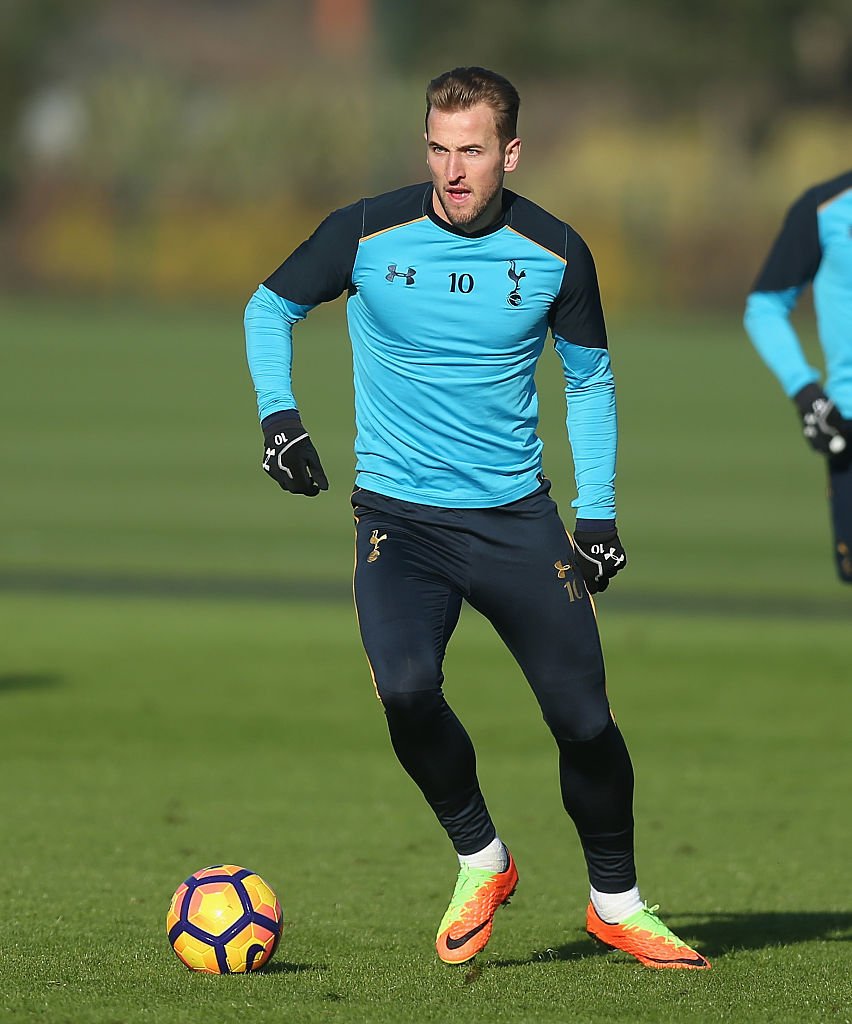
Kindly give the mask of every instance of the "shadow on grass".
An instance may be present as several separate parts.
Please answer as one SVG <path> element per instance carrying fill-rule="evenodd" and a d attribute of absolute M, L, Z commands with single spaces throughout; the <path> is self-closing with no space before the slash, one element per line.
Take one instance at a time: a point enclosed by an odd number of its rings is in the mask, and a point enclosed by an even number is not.
<path fill-rule="evenodd" d="M 315 964 L 295 963 L 277 960 L 273 960 L 262 968 L 262 972 L 266 974 L 284 973 L 285 974 L 297 974 L 315 971 L 328 970 L 328 964 Z"/>
<path fill-rule="evenodd" d="M 106 596 L 113 598 L 141 597 L 192 600 L 237 600 L 333 602 L 351 606 L 351 579 L 347 577 L 330 579 L 200 575 L 176 576 L 160 574 L 24 568 L 0 570 L 0 593 Z M 789 594 L 664 592 L 620 590 L 607 594 L 605 600 L 609 608 L 624 614 L 653 612 L 690 617 L 713 615 L 764 620 L 782 617 L 848 623 L 852 603 L 852 588 L 836 585 L 830 594 L 809 597 L 804 602 L 799 596 Z"/>
<path fill-rule="evenodd" d="M 529 957 L 525 959 L 500 959 L 488 960 L 482 965 L 489 968 L 520 967 L 552 962 L 557 961 L 572 961 L 607 955 L 610 951 L 592 938 L 588 937 L 572 943 L 550 946 L 537 950 L 532 951 Z"/>
<path fill-rule="evenodd" d="M 711 959 L 733 952 L 786 946 L 813 941 L 836 942 L 852 942 L 852 912 L 814 912 L 781 912 L 711 913 L 692 919 L 667 916 L 666 921 L 675 932 Z M 573 942 L 560 944 L 533 951 L 527 959 L 496 959 L 487 961 L 487 967 L 517 967 L 557 961 L 567 961 L 606 956 L 612 951 L 590 937 Z"/>
<path fill-rule="evenodd" d="M 677 923 L 676 931 L 699 944 L 708 955 L 719 955 L 739 950 L 753 950 L 776 946 L 783 946 L 812 941 L 852 942 L 852 912 L 803 911 L 799 912 L 782 912 L 716 913 L 702 915 L 691 922 Z"/>
<path fill-rule="evenodd" d="M 47 689 L 58 685 L 63 681 L 59 674 L 43 672 L 13 672 L 11 673 L 0 673 L 0 694 L 14 691 Z"/>

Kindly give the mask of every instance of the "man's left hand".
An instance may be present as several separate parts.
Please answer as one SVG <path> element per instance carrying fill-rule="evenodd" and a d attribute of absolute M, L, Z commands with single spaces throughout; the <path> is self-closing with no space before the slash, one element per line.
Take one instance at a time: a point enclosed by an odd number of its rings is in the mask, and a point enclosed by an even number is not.
<path fill-rule="evenodd" d="M 814 450 L 823 455 L 842 453 L 852 441 L 847 435 L 848 423 L 832 401 L 817 384 L 813 383 L 802 388 L 794 397 L 802 422 L 803 435 Z"/>
<path fill-rule="evenodd" d="M 621 542 L 614 522 L 578 519 L 573 537 L 577 560 L 576 565 L 580 570 L 589 593 L 593 594 L 604 591 L 608 587 L 610 579 L 627 565 L 627 557 Z"/>

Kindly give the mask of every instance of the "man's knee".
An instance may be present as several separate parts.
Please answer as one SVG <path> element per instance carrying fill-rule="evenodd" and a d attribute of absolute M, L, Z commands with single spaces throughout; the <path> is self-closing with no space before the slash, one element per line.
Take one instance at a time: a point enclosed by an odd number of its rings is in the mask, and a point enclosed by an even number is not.
<path fill-rule="evenodd" d="M 379 696 L 385 706 L 394 703 L 404 706 L 407 696 L 433 690 L 439 692 L 443 683 L 443 676 L 440 664 L 434 652 L 426 645 L 412 645 L 405 649 L 400 645 L 374 645 L 365 645 Z"/>
<path fill-rule="evenodd" d="M 415 736 L 419 735 L 436 723 L 440 722 L 446 709 L 446 704 L 441 688 L 431 688 L 427 690 L 411 691 L 390 690 L 380 694 L 389 729 L 393 737 Z"/>
<path fill-rule="evenodd" d="M 557 741 L 581 742 L 594 739 L 605 730 L 610 720 L 610 707 L 602 681 L 598 686 L 572 689 L 569 694 L 558 692 L 549 694 L 541 703 L 542 714 L 547 725 Z"/>

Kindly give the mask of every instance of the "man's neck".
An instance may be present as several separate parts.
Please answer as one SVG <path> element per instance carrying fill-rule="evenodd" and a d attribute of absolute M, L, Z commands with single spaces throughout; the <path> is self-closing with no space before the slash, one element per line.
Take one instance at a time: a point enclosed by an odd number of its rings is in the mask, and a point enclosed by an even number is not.
<path fill-rule="evenodd" d="M 493 225 L 501 218 L 503 210 L 503 190 L 502 186 L 482 213 L 475 221 L 468 223 L 456 223 L 450 220 L 439 199 L 437 191 L 433 185 L 432 205 L 433 210 L 439 219 L 448 224 L 453 228 L 465 234 L 474 234 L 482 231 Z"/>

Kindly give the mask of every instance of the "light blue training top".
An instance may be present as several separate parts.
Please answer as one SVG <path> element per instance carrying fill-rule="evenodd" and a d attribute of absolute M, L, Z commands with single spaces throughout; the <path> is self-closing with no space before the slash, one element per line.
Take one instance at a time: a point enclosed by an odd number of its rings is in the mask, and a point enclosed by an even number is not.
<path fill-rule="evenodd" d="M 486 230 L 468 236 L 440 220 L 432 209 L 432 184 L 420 184 L 357 202 L 332 214 L 257 290 L 246 307 L 245 324 L 248 362 L 257 393 L 260 418 L 299 407 L 291 387 L 292 329 L 315 306 L 348 291 L 347 316 L 352 349 L 356 420 L 356 486 L 401 499 L 444 507 L 495 507 L 523 497 L 538 488 L 542 473 L 542 441 L 537 437 L 538 405 L 534 375 L 549 327 L 564 371 L 568 432 L 574 459 L 579 519 L 614 520 L 614 487 L 617 434 L 614 386 L 594 262 L 578 233 L 531 202 L 504 189 L 503 216 Z"/>
<path fill-rule="evenodd" d="M 778 379 L 786 394 L 792 398 L 804 387 L 821 379 L 819 371 L 808 363 L 789 317 L 807 283 L 812 282 L 819 337 L 825 360 L 825 390 L 845 418 L 852 419 L 852 175 L 851 171 L 807 190 L 788 210 L 784 223 L 747 300 L 744 323 L 755 348 Z"/>

